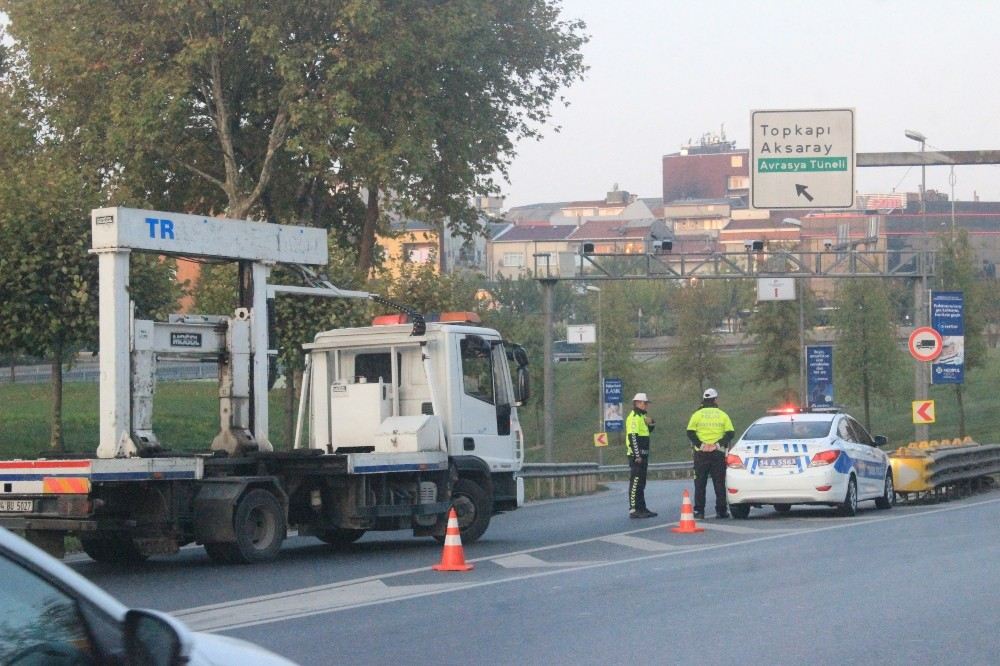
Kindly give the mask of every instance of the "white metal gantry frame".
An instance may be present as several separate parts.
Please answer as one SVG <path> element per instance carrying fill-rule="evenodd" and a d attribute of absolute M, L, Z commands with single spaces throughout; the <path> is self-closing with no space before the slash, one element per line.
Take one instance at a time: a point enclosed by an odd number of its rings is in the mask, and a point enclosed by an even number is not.
<path fill-rule="evenodd" d="M 270 267 L 276 262 L 309 265 L 325 265 L 328 260 L 326 231 L 319 229 L 117 207 L 92 210 L 92 251 L 98 255 L 99 269 L 100 434 L 97 454 L 99 459 L 135 456 L 140 448 L 133 437 L 130 367 L 133 346 L 132 309 L 129 294 L 129 257 L 133 250 L 173 256 L 187 256 L 252 262 L 252 300 L 250 323 L 254 438 L 260 450 L 271 450 L 268 433 L 268 383 L 267 278 Z"/>

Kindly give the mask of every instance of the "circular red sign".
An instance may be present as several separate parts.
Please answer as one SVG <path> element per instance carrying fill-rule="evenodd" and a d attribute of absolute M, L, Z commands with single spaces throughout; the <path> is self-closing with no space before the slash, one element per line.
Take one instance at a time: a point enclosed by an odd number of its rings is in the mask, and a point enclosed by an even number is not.
<path fill-rule="evenodd" d="M 943 338 L 934 328 L 925 326 L 914 329 L 909 338 L 908 345 L 909 350 L 912 356 L 919 361 L 927 362 L 932 361 L 941 354 L 943 346 Z"/>

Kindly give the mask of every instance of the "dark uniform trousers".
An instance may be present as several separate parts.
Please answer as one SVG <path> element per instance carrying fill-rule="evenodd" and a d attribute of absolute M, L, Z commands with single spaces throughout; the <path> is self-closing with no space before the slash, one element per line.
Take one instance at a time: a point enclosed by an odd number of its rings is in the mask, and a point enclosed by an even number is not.
<path fill-rule="evenodd" d="M 630 471 L 629 490 L 629 505 L 631 511 L 643 511 L 647 510 L 644 494 L 644 490 L 646 485 L 649 454 L 640 456 L 640 462 L 636 461 L 635 457 L 629 455 L 629 467 Z"/>
<path fill-rule="evenodd" d="M 716 514 L 728 514 L 725 483 L 726 466 L 725 461 L 726 452 L 721 448 L 711 452 L 694 451 L 694 457 L 693 461 L 695 494 L 693 511 L 703 513 L 705 508 L 707 483 L 709 476 L 712 478 L 715 495 Z"/>

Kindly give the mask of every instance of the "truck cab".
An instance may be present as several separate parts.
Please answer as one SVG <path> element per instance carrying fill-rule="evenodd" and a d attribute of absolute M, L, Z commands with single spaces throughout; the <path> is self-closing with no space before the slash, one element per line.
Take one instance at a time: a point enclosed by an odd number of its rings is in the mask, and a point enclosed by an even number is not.
<path fill-rule="evenodd" d="M 318 449 L 325 453 L 349 453 L 356 466 L 379 466 L 389 454 L 397 463 L 410 454 L 414 462 L 436 454 L 446 460 L 451 474 L 452 494 L 464 539 L 475 540 L 485 531 L 491 514 L 516 508 L 523 500 L 523 480 L 515 477 L 524 460 L 523 435 L 516 408 L 527 396 L 527 359 L 522 348 L 504 341 L 497 331 L 481 326 L 475 313 L 448 313 L 429 323 L 421 335 L 414 335 L 405 315 L 377 316 L 372 326 L 338 329 L 319 333 L 306 347 L 309 359 L 307 441 L 295 443 L 298 448 Z"/>

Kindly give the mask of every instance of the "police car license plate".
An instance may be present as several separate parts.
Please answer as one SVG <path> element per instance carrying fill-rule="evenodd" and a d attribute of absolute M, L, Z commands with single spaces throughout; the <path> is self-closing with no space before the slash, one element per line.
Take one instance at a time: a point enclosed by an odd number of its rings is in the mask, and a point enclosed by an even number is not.
<path fill-rule="evenodd" d="M 0 512 L 33 512 L 34 504 L 32 500 L 0 500 Z"/>
<path fill-rule="evenodd" d="M 787 456 L 785 457 L 761 458 L 759 463 L 761 467 L 768 468 L 793 467 L 797 465 L 797 458 L 793 456 Z"/>

